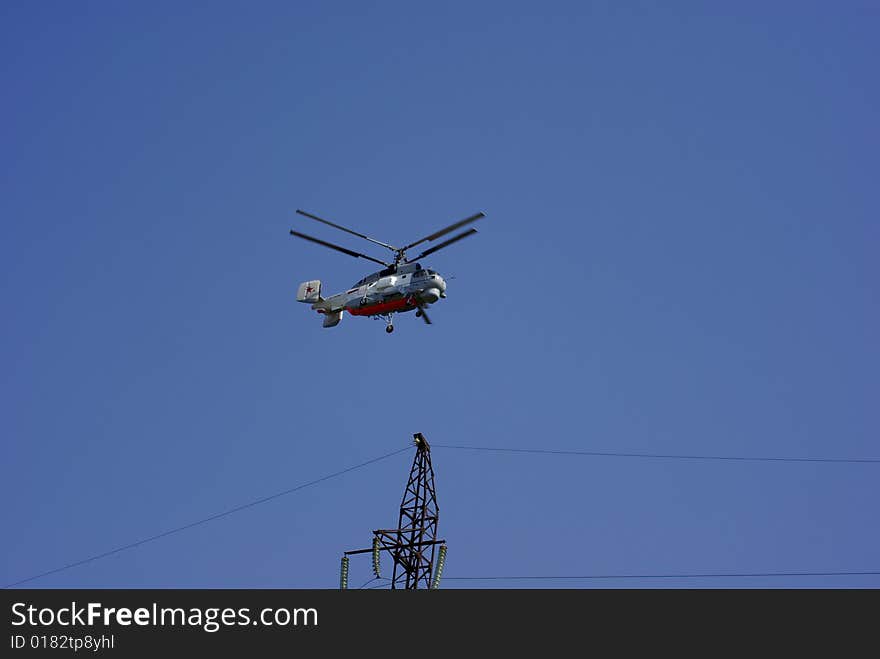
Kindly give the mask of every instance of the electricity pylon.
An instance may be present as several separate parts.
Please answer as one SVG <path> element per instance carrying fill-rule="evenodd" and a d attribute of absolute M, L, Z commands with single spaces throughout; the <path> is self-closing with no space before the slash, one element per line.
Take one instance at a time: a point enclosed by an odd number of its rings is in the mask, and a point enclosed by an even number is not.
<path fill-rule="evenodd" d="M 401 505 L 397 528 L 374 530 L 372 548 L 343 552 L 340 588 L 347 588 L 349 555 L 373 552 L 373 571 L 376 577 L 380 577 L 380 555 L 384 550 L 392 555 L 393 567 L 390 589 L 438 588 L 446 554 L 445 540 L 437 540 L 439 512 L 436 497 L 429 445 L 422 433 L 415 433 L 414 438 L 416 451 Z M 434 555 L 439 544 L 439 551 Z"/>

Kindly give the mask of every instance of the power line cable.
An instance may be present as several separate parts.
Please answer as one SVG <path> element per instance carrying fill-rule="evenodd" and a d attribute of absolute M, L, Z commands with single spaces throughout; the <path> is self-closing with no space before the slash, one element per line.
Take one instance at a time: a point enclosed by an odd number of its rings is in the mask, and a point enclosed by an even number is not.
<path fill-rule="evenodd" d="M 385 588 L 390 584 L 391 580 L 387 578 L 374 577 L 369 580 L 360 586 L 358 589 L 374 589 Z M 379 582 L 378 584 L 368 585 L 374 582 Z"/>
<path fill-rule="evenodd" d="M 836 458 L 814 457 L 772 457 L 738 456 L 660 454 L 590 451 L 493 447 L 432 444 L 432 448 L 440 448 L 489 452 L 525 453 L 534 454 L 571 455 L 599 457 L 611 457 L 657 459 L 708 460 L 725 461 L 797 462 L 828 463 L 851 463 L 880 464 L 880 459 L 868 458 Z"/>
<path fill-rule="evenodd" d="M 716 573 L 625 574 L 563 575 L 559 576 L 543 575 L 495 576 L 478 576 L 442 577 L 442 583 L 450 580 L 459 581 L 508 581 L 525 580 L 534 581 L 644 579 L 685 579 L 708 578 L 754 578 L 777 577 L 819 577 L 842 576 L 880 576 L 880 570 L 872 571 L 793 572 Z M 125 588 L 145 588 L 143 584 L 121 586 L 117 584 L 99 585 L 89 585 L 72 586 L 66 585 L 52 585 L 48 588 L 100 588 L 104 589 Z M 358 589 L 375 589 L 388 587 L 391 579 L 382 577 L 379 584 L 370 586 L 371 582 L 378 580 L 374 577 L 362 585 Z M 178 589 L 183 588 L 211 588 L 215 586 L 150 585 L 150 588 Z M 268 586 L 247 586 L 258 589 Z"/>
<path fill-rule="evenodd" d="M 839 572 L 766 572 L 744 573 L 701 573 L 679 574 L 616 574 L 594 575 L 551 576 L 539 575 L 501 576 L 484 576 L 444 577 L 443 581 L 455 580 L 460 581 L 501 581 L 534 580 L 548 581 L 553 580 L 592 580 L 615 579 L 676 579 L 774 577 L 836 576 L 880 576 L 880 571 L 843 571 Z"/>
<path fill-rule="evenodd" d="M 15 582 L 3 586 L 4 589 L 13 587 L 53 574 L 95 561 L 183 531 L 258 505 L 291 493 L 301 490 L 393 456 L 411 449 L 411 444 L 405 447 L 359 464 L 268 496 L 249 502 L 184 525 L 110 550 Z"/>

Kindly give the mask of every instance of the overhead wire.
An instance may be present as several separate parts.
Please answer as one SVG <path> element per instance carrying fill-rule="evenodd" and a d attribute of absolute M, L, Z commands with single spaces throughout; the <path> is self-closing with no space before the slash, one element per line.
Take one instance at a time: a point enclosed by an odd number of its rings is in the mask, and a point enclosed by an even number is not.
<path fill-rule="evenodd" d="M 459 450 L 529 454 L 567 455 L 573 456 L 684 460 L 745 461 L 805 463 L 841 463 L 874 464 L 880 463 L 880 459 L 868 458 L 790 457 L 695 455 L 573 450 L 555 449 L 521 448 L 451 445 L 434 443 L 431 447 Z M 880 571 L 844 571 L 842 572 L 764 572 L 742 573 L 636 574 L 607 574 L 551 576 L 547 575 L 491 576 L 452 576 L 444 577 L 444 581 L 535 581 L 570 580 L 659 579 L 740 578 L 747 578 L 847 576 L 880 576 Z"/>
<path fill-rule="evenodd" d="M 684 579 L 707 578 L 741 578 L 835 576 L 880 576 L 880 571 L 833 571 L 831 572 L 782 572 L 706 573 L 630 574 L 606 574 L 557 576 L 543 575 L 495 576 L 457 576 L 444 577 L 444 581 L 509 581 L 528 580 L 539 581 L 562 580 L 602 580 L 625 579 Z"/>
<path fill-rule="evenodd" d="M 527 575 L 459 576 L 443 577 L 441 582 L 456 581 L 549 581 L 655 579 L 745 578 L 800 577 L 847 577 L 880 576 L 880 570 L 863 571 L 774 572 L 710 573 L 627 574 L 558 575 Z M 145 588 L 143 584 L 122 585 L 116 584 L 98 585 L 90 584 L 73 586 L 67 585 L 48 585 L 47 588 L 92 588 L 110 589 L 127 588 L 132 589 Z M 388 587 L 392 579 L 385 577 L 377 579 L 373 577 L 357 589 L 376 589 Z M 183 588 L 211 588 L 215 586 L 202 586 L 196 585 L 182 586 L 178 585 L 149 585 L 150 588 L 178 589 Z M 261 585 L 246 586 L 255 589 L 273 587 Z M 374 581 L 381 582 L 374 585 L 368 585 Z"/>
<path fill-rule="evenodd" d="M 839 458 L 817 457 L 779 457 L 745 456 L 695 455 L 623 452 L 589 451 L 555 449 L 517 448 L 435 444 L 431 448 L 439 448 L 488 452 L 497 452 L 535 454 L 570 455 L 594 457 L 609 457 L 655 459 L 698 460 L 736 461 L 783 462 L 820 463 L 851 463 L 880 464 L 880 459 L 870 458 Z"/>
<path fill-rule="evenodd" d="M 358 589 L 374 589 L 387 587 L 391 580 L 386 577 L 376 577 L 374 576 L 359 587 Z M 378 584 L 370 585 L 374 582 L 379 582 Z"/>
<path fill-rule="evenodd" d="M 195 521 L 115 548 L 63 566 L 49 570 L 3 586 L 3 589 L 11 588 L 40 578 L 76 567 L 143 545 L 224 517 L 312 486 L 391 457 L 411 449 L 411 443 L 404 447 L 394 451 L 322 477 L 249 502 L 203 518 Z"/>

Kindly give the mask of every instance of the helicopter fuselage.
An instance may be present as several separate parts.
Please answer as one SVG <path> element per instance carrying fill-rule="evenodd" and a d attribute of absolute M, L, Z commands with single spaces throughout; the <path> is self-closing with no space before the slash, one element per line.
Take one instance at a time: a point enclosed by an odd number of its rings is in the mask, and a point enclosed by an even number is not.
<path fill-rule="evenodd" d="M 419 263 L 410 263 L 390 267 L 371 274 L 361 280 L 348 290 L 313 302 L 311 308 L 325 315 L 325 327 L 335 326 L 341 320 L 342 312 L 346 311 L 353 316 L 369 316 L 386 317 L 393 313 L 404 312 L 422 308 L 446 296 L 446 283 L 442 276 L 434 270 L 422 268 Z"/>

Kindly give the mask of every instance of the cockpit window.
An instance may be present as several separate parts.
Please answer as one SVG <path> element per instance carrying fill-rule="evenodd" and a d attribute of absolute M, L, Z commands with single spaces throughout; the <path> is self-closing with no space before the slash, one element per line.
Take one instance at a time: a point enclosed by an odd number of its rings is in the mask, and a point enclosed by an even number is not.
<path fill-rule="evenodd" d="M 378 280 L 381 273 L 374 273 L 362 279 L 355 284 L 354 287 L 355 288 L 365 285 L 367 285 Z"/>

